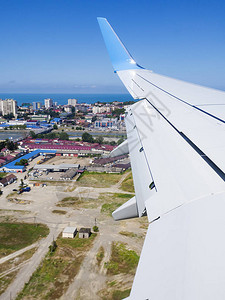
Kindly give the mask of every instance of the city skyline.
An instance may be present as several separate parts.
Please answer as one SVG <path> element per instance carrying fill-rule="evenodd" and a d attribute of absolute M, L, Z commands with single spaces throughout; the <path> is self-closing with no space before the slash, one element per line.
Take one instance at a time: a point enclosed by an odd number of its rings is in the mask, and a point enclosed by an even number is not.
<path fill-rule="evenodd" d="M 55 3 L 51 0 L 47 1 L 29 2 L 23 0 L 17 1 L 5 2 L 1 4 L 1 14 L 3 26 L 0 30 L 3 43 L 1 51 L 0 93 L 128 93 L 113 72 L 97 23 L 96 17 L 101 16 L 108 19 L 137 62 L 141 65 L 158 73 L 199 84 L 221 89 L 225 89 L 224 79 L 225 79 L 224 57 L 225 44 L 223 34 L 223 29 L 225 24 L 223 13 L 225 4 L 221 1 L 201 1 L 197 3 L 181 3 L 177 1 L 159 1 L 155 3 L 143 0 L 132 2 L 126 0 L 119 3 L 111 1 L 67 1 Z"/>

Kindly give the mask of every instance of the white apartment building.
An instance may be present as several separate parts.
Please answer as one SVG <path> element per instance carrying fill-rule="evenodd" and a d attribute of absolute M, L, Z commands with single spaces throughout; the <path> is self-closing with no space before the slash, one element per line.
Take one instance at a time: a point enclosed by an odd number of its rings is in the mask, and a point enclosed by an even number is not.
<path fill-rule="evenodd" d="M 92 110 L 93 114 L 95 114 L 107 112 L 111 112 L 111 107 L 109 106 L 93 106 Z"/>
<path fill-rule="evenodd" d="M 26 125 L 27 121 L 25 120 L 9 120 L 8 125 L 11 126 Z"/>
<path fill-rule="evenodd" d="M 74 106 L 75 107 L 77 103 L 77 99 L 71 98 L 72 99 L 68 99 L 68 105 Z"/>
<path fill-rule="evenodd" d="M 68 105 L 65 105 L 64 108 L 65 112 L 70 113 L 72 112 L 72 107 Z"/>
<path fill-rule="evenodd" d="M 11 113 L 16 117 L 17 113 L 17 101 L 16 101 L 12 99 L 6 99 L 4 100 L 0 99 L 0 112 L 1 112 L 3 116 Z"/>
<path fill-rule="evenodd" d="M 44 100 L 44 104 L 46 109 L 48 109 L 52 107 L 53 107 L 53 100 L 50 98 L 48 98 Z"/>

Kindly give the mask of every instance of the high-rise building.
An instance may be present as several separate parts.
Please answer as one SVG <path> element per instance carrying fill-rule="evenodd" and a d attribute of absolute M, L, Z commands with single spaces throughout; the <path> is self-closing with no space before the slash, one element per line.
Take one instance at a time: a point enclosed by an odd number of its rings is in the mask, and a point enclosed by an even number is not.
<path fill-rule="evenodd" d="M 13 99 L 6 99 L 4 100 L 0 99 L 0 110 L 3 116 L 11 113 L 16 117 L 17 115 L 17 101 L 16 101 Z"/>
<path fill-rule="evenodd" d="M 52 107 L 53 107 L 53 100 L 49 98 L 48 98 L 44 100 L 45 108 L 48 109 Z"/>
<path fill-rule="evenodd" d="M 41 107 L 41 102 L 33 102 L 33 109 L 36 110 L 40 109 Z"/>
<path fill-rule="evenodd" d="M 73 98 L 69 99 L 68 100 L 68 105 L 74 106 L 74 108 L 77 104 L 77 99 L 73 99 L 75 98 L 71 99 Z"/>

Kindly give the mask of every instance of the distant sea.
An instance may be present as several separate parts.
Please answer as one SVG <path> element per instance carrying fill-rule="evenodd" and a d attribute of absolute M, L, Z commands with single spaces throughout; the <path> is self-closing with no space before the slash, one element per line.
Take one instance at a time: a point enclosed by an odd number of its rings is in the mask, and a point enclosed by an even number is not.
<path fill-rule="evenodd" d="M 134 99 L 128 94 L 71 94 L 47 94 L 33 94 L 13 93 L 0 93 L 0 99 L 12 98 L 17 101 L 18 105 L 20 105 L 23 103 L 42 102 L 44 105 L 44 99 L 49 98 L 53 99 L 53 102 L 58 102 L 59 105 L 64 105 L 68 103 L 68 99 L 70 98 L 74 98 L 78 100 L 78 103 L 90 103 L 90 104 L 94 103 L 98 101 L 103 102 L 109 102 L 118 101 L 120 102 L 131 101 Z"/>

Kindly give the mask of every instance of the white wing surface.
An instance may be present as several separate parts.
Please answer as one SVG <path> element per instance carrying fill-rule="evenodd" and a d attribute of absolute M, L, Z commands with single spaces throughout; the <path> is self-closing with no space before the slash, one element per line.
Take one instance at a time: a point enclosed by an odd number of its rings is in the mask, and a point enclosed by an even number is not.
<path fill-rule="evenodd" d="M 225 242 L 223 238 L 225 231 L 225 124 L 225 93 L 156 74 L 139 66 L 134 60 L 118 38 L 106 19 L 98 18 L 99 23 L 114 69 L 134 99 L 140 100 L 128 109 L 125 116 L 130 157 L 135 189 L 135 197 L 113 213 L 115 220 L 143 215 L 147 213 L 150 223 L 131 293 L 129 299 L 169 299 L 173 300 L 188 299 L 225 299 Z M 123 145 L 122 149 L 128 148 Z"/>

